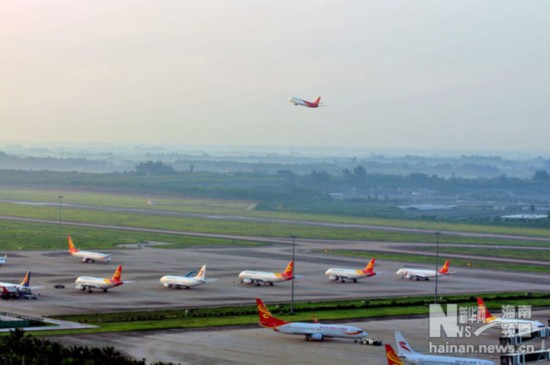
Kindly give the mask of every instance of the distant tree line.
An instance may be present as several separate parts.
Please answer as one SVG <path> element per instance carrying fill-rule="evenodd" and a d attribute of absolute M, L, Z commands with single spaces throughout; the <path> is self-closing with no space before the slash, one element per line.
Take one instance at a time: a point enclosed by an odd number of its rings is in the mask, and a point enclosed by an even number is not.
<path fill-rule="evenodd" d="M 25 334 L 23 330 L 16 329 L 8 335 L 0 338 L 0 363 L 12 365 L 126 365 L 175 365 L 172 363 L 158 362 L 148 363 L 145 359 L 137 360 L 122 353 L 109 346 L 105 347 L 66 346 L 57 342 Z"/>

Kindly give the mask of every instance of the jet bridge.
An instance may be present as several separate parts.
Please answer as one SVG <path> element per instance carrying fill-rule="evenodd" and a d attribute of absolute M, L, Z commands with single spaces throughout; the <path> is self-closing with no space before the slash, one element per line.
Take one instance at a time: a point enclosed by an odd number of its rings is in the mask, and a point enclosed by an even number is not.
<path fill-rule="evenodd" d="M 547 342 L 550 335 L 550 327 L 545 327 L 540 329 L 520 333 L 516 333 L 510 336 L 500 336 L 500 345 L 510 347 L 511 352 L 500 356 L 500 365 L 523 365 L 531 362 L 546 361 L 550 361 L 550 349 L 547 348 Z M 542 340 L 540 350 L 529 352 L 522 351 L 521 348 L 527 343 L 536 340 Z"/>

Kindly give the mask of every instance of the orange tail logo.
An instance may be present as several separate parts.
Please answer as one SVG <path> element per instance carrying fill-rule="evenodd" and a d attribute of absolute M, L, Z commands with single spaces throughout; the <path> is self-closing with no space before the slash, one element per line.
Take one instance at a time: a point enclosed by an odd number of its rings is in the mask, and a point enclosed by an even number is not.
<path fill-rule="evenodd" d="M 293 273 L 294 265 L 293 261 L 290 261 L 286 268 L 285 269 L 283 273 L 283 277 L 288 278 L 286 279 L 290 279 L 293 277 Z"/>
<path fill-rule="evenodd" d="M 447 274 L 449 269 L 450 262 L 448 259 L 444 264 L 439 271 L 440 274 Z"/>
<path fill-rule="evenodd" d="M 391 345 L 385 343 L 386 355 L 388 361 L 388 365 L 404 365 L 404 363 L 398 356 L 395 352 Z"/>
<path fill-rule="evenodd" d="M 372 258 L 364 269 L 363 271 L 366 272 L 373 272 L 373 271 L 375 264 L 375 258 Z"/>
<path fill-rule="evenodd" d="M 283 321 L 272 316 L 269 310 L 260 298 L 256 298 L 258 313 L 261 326 L 269 328 L 275 328 L 282 325 L 286 324 L 288 322 Z"/>
<path fill-rule="evenodd" d="M 206 266 L 207 265 L 203 265 L 200 270 L 196 277 L 196 279 L 203 280 L 205 276 Z"/>
<path fill-rule="evenodd" d="M 72 240 L 71 236 L 68 236 L 68 242 L 69 248 L 69 252 L 72 253 L 78 252 L 78 249 L 76 249 Z"/>
<path fill-rule="evenodd" d="M 30 286 L 30 282 L 31 272 L 27 272 L 24 278 L 20 284 L 21 286 L 25 286 L 26 287 Z"/>
<path fill-rule="evenodd" d="M 488 321 L 492 321 L 494 317 L 491 314 L 488 310 L 482 298 L 478 296 L 477 300 L 478 304 L 477 319 L 483 323 L 485 323 Z"/>
<path fill-rule="evenodd" d="M 122 269 L 122 265 L 119 265 L 116 270 L 113 276 L 112 277 L 111 281 L 118 282 L 122 281 L 121 280 Z"/>

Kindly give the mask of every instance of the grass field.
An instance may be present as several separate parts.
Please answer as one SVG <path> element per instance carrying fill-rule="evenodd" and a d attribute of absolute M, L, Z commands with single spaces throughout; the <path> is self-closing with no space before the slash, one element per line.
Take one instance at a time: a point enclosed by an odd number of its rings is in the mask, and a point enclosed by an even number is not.
<path fill-rule="evenodd" d="M 80 330 L 54 331 L 43 333 L 35 333 L 42 336 L 59 334 L 134 331 L 154 330 L 180 328 L 198 328 L 222 326 L 249 325 L 254 325 L 258 323 L 257 309 L 255 305 L 210 308 L 186 308 L 171 310 L 128 312 L 109 313 L 86 315 L 58 316 L 59 319 L 96 325 L 98 328 Z M 324 322 L 364 319 L 378 317 L 388 317 L 418 315 L 427 315 L 429 311 L 428 305 L 433 302 L 433 297 L 428 296 L 421 297 L 407 297 L 372 299 L 320 302 L 295 303 L 295 314 L 289 314 L 289 304 L 268 304 L 268 308 L 275 316 L 287 321 L 312 321 L 314 317 Z M 530 305 L 534 308 L 550 306 L 550 295 L 543 293 L 499 293 L 484 295 L 484 299 L 489 309 L 497 309 L 503 305 Z M 475 306 L 477 294 L 465 294 L 440 297 L 440 303 L 456 303 L 462 306 Z"/>
<path fill-rule="evenodd" d="M 466 259 L 458 258 L 452 258 L 451 263 L 452 267 L 475 268 L 499 270 L 518 271 L 546 273 L 550 273 L 550 267 L 533 265 L 519 264 L 504 262 L 492 261 L 490 256 L 480 254 L 479 258 Z M 354 257 L 383 259 L 393 261 L 429 264 L 435 264 L 435 256 L 428 256 L 399 253 L 389 253 L 374 251 L 331 250 L 322 252 L 329 254 Z M 440 250 L 440 265 L 442 265 L 445 259 Z"/>
<path fill-rule="evenodd" d="M 506 249 L 502 248 L 491 250 L 486 248 L 466 247 L 440 247 L 439 250 L 440 254 L 446 254 L 444 253 L 470 255 L 474 256 L 485 257 L 489 254 L 490 258 L 506 258 L 523 259 L 539 261 L 546 261 L 550 260 L 550 247 L 547 249 Z M 423 252 L 428 251 L 433 252 L 433 248 L 425 247 L 417 247 L 416 250 Z"/>
<path fill-rule="evenodd" d="M 118 207 L 123 208 L 146 209 L 152 211 L 171 211 L 176 212 L 233 215 L 268 218 L 355 224 L 421 229 L 437 231 L 459 231 L 476 233 L 514 235 L 519 236 L 550 237 L 550 230 L 545 229 L 450 223 L 432 222 L 413 220 L 365 218 L 320 215 L 291 213 L 265 212 L 252 209 L 255 202 L 249 201 L 218 200 L 175 197 L 153 197 L 154 205 L 146 204 L 150 197 L 137 195 L 127 195 L 68 191 L 49 191 L 6 189 L 0 191 L 0 199 L 11 200 L 58 203 L 58 196 L 63 195 L 63 204 L 82 204 L 103 207 Z M 57 219 L 59 211 L 49 211 L 49 219 Z M 428 242 L 434 241 L 432 237 Z"/>

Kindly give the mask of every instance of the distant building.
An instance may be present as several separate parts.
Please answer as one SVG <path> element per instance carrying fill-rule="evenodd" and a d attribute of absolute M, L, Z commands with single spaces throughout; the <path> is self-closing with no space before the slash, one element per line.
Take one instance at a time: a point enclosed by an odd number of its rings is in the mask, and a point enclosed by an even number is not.
<path fill-rule="evenodd" d="M 511 215 L 507 215 L 501 216 L 502 219 L 507 220 L 533 220 L 544 219 L 548 218 L 548 214 L 513 214 Z"/>

